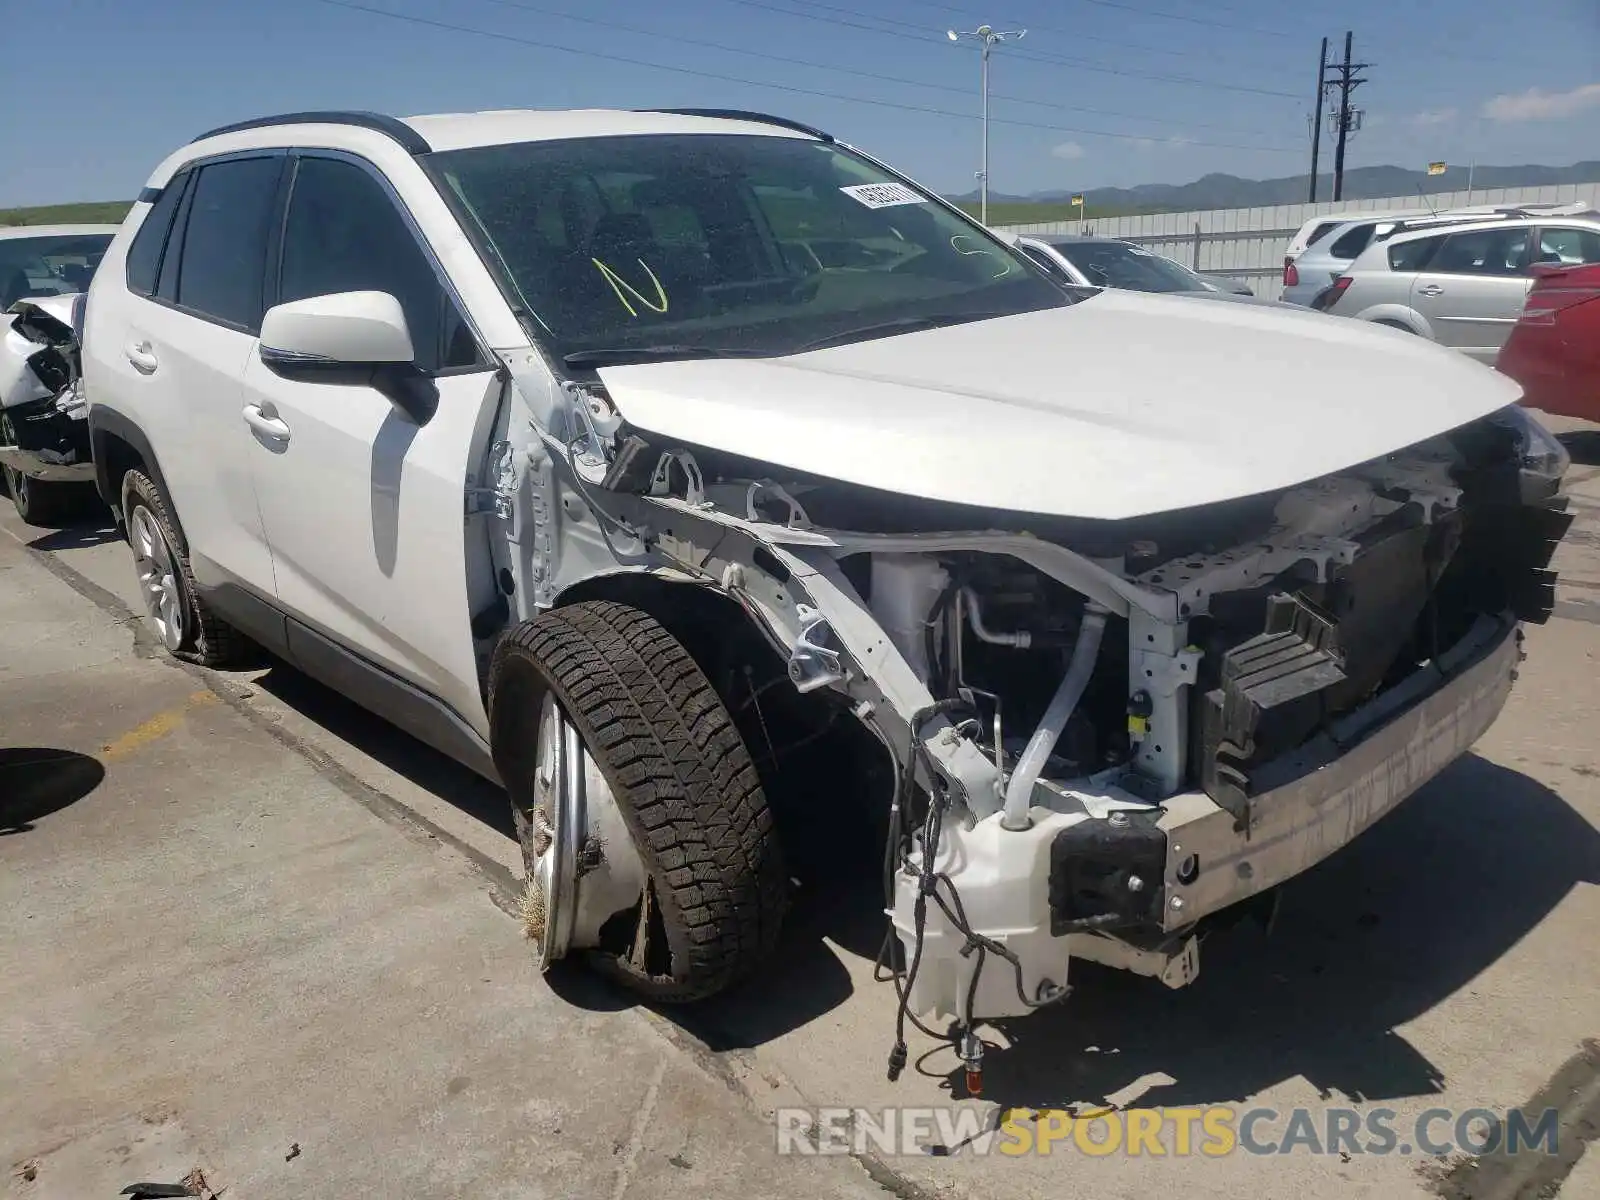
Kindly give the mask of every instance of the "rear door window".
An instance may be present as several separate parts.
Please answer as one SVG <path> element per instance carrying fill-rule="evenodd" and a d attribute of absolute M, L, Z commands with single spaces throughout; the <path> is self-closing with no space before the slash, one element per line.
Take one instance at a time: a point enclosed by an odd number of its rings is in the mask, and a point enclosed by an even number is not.
<path fill-rule="evenodd" d="M 1454 233 L 1447 236 L 1426 268 L 1432 273 L 1483 276 L 1515 276 L 1523 273 L 1531 230 L 1526 227 L 1484 229 Z"/>
<path fill-rule="evenodd" d="M 1394 244 L 1388 248 L 1387 254 L 1390 267 L 1397 272 L 1412 272 L 1425 269 L 1445 239 L 1441 237 L 1421 238 L 1411 241 Z"/>
<path fill-rule="evenodd" d="M 182 260 L 178 272 L 175 301 L 182 308 L 225 325 L 257 334 L 264 307 L 264 285 L 269 228 L 277 205 L 277 188 L 283 157 L 273 156 L 220 161 L 204 166 L 198 173 L 183 236 Z"/>

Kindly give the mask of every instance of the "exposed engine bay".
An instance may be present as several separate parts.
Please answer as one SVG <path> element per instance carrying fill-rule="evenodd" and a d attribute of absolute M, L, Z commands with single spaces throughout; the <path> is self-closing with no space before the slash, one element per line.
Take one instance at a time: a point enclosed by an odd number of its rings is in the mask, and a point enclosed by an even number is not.
<path fill-rule="evenodd" d="M 1469 747 L 1500 711 L 1520 656 L 1519 622 L 1546 620 L 1555 599 L 1549 559 L 1571 520 L 1558 489 L 1568 461 L 1561 446 L 1515 405 L 1384 457 L 1281 491 L 1113 522 L 959 507 L 783 471 L 706 447 L 677 445 L 629 425 L 600 387 L 568 384 L 566 409 L 497 445 L 494 473 L 516 587 L 542 605 L 602 572 L 641 572 L 733 601 L 778 669 L 757 679 L 748 656 L 718 665 L 738 640 L 731 629 L 684 635 L 756 746 L 769 796 L 784 792 L 784 745 L 809 745 L 798 804 L 815 824 L 818 794 L 845 791 L 888 809 L 882 864 L 891 935 L 880 961 L 901 997 L 892 1078 L 905 1063 L 904 1022 L 953 1040 L 977 1072 L 976 1021 L 1023 1014 L 1066 997 L 1069 959 L 1085 958 L 1183 985 L 1196 978 L 1200 935 L 1271 897 L 1274 888 L 1358 835 Z M 827 741 L 842 719 L 870 749 L 866 759 Z M 951 1034 L 921 1024 L 929 1013 L 953 1020 Z"/>
<path fill-rule="evenodd" d="M 84 294 L 18 300 L 0 319 L 0 422 L 0 465 L 31 479 L 49 482 L 93 480 L 86 402 L 82 389 L 78 338 Z"/>

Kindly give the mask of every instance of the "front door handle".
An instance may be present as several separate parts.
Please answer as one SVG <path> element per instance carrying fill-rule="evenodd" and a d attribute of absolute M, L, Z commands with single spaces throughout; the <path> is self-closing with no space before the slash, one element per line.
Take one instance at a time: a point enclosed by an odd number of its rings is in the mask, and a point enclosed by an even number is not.
<path fill-rule="evenodd" d="M 149 341 L 129 342 L 125 348 L 126 358 L 133 367 L 144 375 L 154 374 L 160 364 Z"/>
<path fill-rule="evenodd" d="M 1425 297 L 1436 297 L 1443 294 L 1444 289 L 1440 285 L 1431 284 L 1422 286 L 1418 290 L 1418 294 Z"/>
<path fill-rule="evenodd" d="M 252 403 L 244 406 L 242 410 L 243 418 L 253 431 L 273 441 L 286 442 L 290 439 L 290 427 L 276 415 L 275 411 L 270 412 L 259 405 Z"/>

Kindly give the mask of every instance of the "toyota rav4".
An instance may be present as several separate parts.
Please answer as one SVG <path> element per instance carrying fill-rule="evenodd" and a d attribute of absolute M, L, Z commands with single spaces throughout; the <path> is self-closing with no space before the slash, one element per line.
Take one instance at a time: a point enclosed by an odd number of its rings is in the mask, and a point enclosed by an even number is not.
<path fill-rule="evenodd" d="M 1198 938 L 1360 834 L 1465 751 L 1497 717 L 1517 672 L 1521 624 L 1551 612 L 1550 554 L 1566 527 L 1562 448 L 1518 407 L 1514 382 L 1423 340 L 1305 313 L 1062 285 L 931 191 L 821 131 L 757 113 L 685 111 L 499 111 L 401 120 L 362 113 L 296 113 L 211 131 L 157 166 L 89 290 L 81 352 L 97 483 L 124 525 L 152 625 L 173 655 L 221 665 L 254 642 L 505 786 L 527 869 L 527 918 L 543 964 L 577 954 L 653 999 L 692 1001 L 753 973 L 779 937 L 797 844 L 865 845 L 884 886 L 885 954 L 904 1019 L 941 1018 L 975 1066 L 972 1024 L 1061 1001 L 1074 957 L 1184 983 L 1196 977 Z"/>

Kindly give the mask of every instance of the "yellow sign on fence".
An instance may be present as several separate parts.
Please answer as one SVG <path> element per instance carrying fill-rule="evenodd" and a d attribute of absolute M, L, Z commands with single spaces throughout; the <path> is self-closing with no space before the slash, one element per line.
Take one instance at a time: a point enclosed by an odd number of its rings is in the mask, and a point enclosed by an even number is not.
<path fill-rule="evenodd" d="M 1447 166 L 1446 162 L 1429 162 L 1426 173 L 1430 176 L 1442 175 L 1446 172 Z"/>

